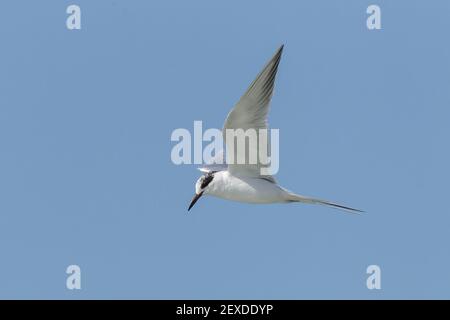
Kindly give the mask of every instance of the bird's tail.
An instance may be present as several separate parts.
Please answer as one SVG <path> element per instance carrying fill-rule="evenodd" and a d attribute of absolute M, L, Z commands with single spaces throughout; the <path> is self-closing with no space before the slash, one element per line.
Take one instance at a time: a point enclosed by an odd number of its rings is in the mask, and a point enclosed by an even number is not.
<path fill-rule="evenodd" d="M 300 195 L 289 192 L 288 194 L 287 201 L 290 202 L 299 202 L 311 204 L 319 204 L 328 206 L 339 209 L 344 210 L 351 213 L 361 213 L 365 211 L 363 211 L 358 209 L 352 208 L 338 204 L 324 200 L 314 198 Z"/>

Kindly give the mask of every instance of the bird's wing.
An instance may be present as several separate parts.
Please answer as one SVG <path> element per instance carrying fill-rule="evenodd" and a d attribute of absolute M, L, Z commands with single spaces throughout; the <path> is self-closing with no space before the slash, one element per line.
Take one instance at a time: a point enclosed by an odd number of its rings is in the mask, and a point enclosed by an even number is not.
<path fill-rule="evenodd" d="M 206 173 L 210 172 L 214 172 L 227 170 L 226 158 L 225 154 L 223 150 L 222 150 L 217 153 L 213 159 L 206 164 L 199 168 L 197 169 L 199 170 Z"/>
<path fill-rule="evenodd" d="M 245 93 L 228 115 L 225 121 L 222 133 L 227 152 L 233 147 L 235 151 L 234 154 L 235 158 L 233 164 L 228 165 L 229 172 L 235 175 L 255 177 L 261 177 L 261 167 L 258 150 L 253 149 L 258 148 L 257 143 L 252 150 L 250 145 L 246 144 L 245 164 L 237 164 L 237 147 L 236 138 L 234 141 L 227 141 L 226 129 L 241 129 L 246 130 L 252 128 L 259 132 L 259 129 L 267 129 L 268 125 L 267 118 L 277 70 L 283 50 L 283 46 L 281 46 L 252 83 Z M 256 152 L 258 156 L 257 164 L 249 164 L 249 152 Z M 268 176 L 263 176 L 265 179 L 274 180 L 270 175 Z M 267 150 L 271 151 L 269 144 Z"/>

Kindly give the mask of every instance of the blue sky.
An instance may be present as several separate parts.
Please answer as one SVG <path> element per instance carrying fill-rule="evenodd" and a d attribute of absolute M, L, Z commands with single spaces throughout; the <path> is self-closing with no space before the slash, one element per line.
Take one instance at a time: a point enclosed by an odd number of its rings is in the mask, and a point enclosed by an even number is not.
<path fill-rule="evenodd" d="M 0 298 L 254 298 L 294 299 L 303 298 L 450 298 L 450 217 L 448 207 L 450 112 L 450 46 L 448 40 L 450 3 L 446 1 L 211 1 L 10 1 L 3 3 L 0 15 L 0 214 Z M 278 46 L 285 43 L 269 119 L 272 127 L 280 129 L 280 169 L 276 179 L 284 186 L 296 192 L 327 199 L 366 210 L 366 215 L 353 216 L 325 207 L 302 205 L 251 205 L 204 197 L 187 215 L 187 210 L 199 172 L 191 165 L 176 166 L 170 161 L 171 133 L 175 128 L 192 128 L 194 120 L 202 120 L 206 127 L 220 128 L 228 112 Z M 366 28 L 366 7 L 374 2 L 382 8 L 382 30 L 370 31 Z M 66 6 L 75 3 L 82 8 L 82 29 L 70 31 L 66 28 Z M 82 267 L 82 290 L 66 290 L 66 268 L 73 263 Z M 382 267 L 382 290 L 366 289 L 366 268 L 373 263 Z"/>

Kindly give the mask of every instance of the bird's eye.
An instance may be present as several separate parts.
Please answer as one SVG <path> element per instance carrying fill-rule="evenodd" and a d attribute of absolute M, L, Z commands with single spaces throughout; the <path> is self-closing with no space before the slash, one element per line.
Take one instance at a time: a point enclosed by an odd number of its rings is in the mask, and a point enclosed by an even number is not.
<path fill-rule="evenodd" d="M 204 176 L 201 182 L 201 189 L 207 188 L 206 187 L 213 179 L 213 175 L 206 175 L 208 176 Z"/>

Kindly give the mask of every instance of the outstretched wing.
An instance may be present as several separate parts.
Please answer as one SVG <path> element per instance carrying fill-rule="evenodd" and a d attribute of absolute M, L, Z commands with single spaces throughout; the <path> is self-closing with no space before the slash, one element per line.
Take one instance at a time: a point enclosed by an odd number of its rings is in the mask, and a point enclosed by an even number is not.
<path fill-rule="evenodd" d="M 252 83 L 248 89 L 228 115 L 225 121 L 222 134 L 224 139 L 227 152 L 233 147 L 235 151 L 233 155 L 237 156 L 237 148 L 236 141 L 227 141 L 226 132 L 227 129 L 241 129 L 246 130 L 252 128 L 258 132 L 259 129 L 267 129 L 268 125 L 267 117 L 271 98 L 273 91 L 276 74 L 283 50 L 283 46 L 281 46 Z M 259 160 L 256 164 L 249 164 L 249 154 L 254 151 L 259 158 L 258 150 L 253 150 L 258 147 L 258 143 L 252 146 L 247 144 L 245 150 L 246 150 L 245 159 L 245 164 L 238 164 L 235 157 L 234 163 L 228 165 L 228 169 L 232 174 L 236 175 L 256 177 L 261 177 L 261 165 Z M 263 176 L 264 178 L 273 180 L 272 176 Z M 270 146 L 266 149 L 270 151 Z"/>

